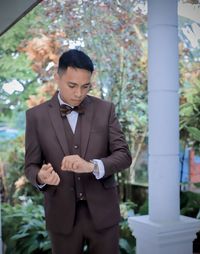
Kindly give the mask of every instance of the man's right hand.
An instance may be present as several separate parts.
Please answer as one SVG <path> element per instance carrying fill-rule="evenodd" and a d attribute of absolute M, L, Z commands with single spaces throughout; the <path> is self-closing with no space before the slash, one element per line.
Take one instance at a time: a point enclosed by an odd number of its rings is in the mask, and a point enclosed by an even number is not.
<path fill-rule="evenodd" d="M 60 179 L 59 175 L 55 172 L 51 164 L 49 162 L 48 164 L 44 164 L 42 167 L 39 171 L 37 176 L 37 180 L 39 184 L 58 185 L 60 183 Z"/>

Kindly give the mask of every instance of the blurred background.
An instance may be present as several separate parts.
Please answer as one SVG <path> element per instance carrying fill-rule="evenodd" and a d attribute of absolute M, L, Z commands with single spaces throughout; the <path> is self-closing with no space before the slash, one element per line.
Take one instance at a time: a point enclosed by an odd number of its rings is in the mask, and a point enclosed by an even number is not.
<path fill-rule="evenodd" d="M 5 254 L 51 253 L 49 240 L 45 228 L 44 221 L 43 200 L 42 195 L 29 184 L 24 175 L 24 147 L 25 111 L 29 108 L 39 104 L 50 98 L 57 91 L 53 76 L 56 68 L 59 55 L 64 51 L 71 48 L 77 48 L 86 52 L 93 60 L 95 67 L 95 72 L 93 78 L 93 87 L 91 94 L 113 102 L 116 106 L 116 111 L 121 123 L 131 150 L 133 162 L 130 168 L 116 176 L 119 183 L 120 207 L 122 216 L 120 242 L 121 253 L 135 253 L 135 240 L 131 235 L 127 222 L 127 217 L 136 214 L 148 214 L 148 183 L 147 160 L 148 153 L 147 118 L 147 66 L 148 62 L 147 27 L 147 2 L 140 0 L 94 0 L 52 1 L 44 0 L 29 13 L 0 37 L 0 180 L 3 243 Z M 179 23 L 179 60 L 180 82 L 180 181 L 181 213 L 196 218 L 200 218 L 200 124 L 200 2 L 196 0 L 180 0 L 178 5 Z M 200 250 L 200 242 L 197 238 L 194 243 L 194 251 Z"/>

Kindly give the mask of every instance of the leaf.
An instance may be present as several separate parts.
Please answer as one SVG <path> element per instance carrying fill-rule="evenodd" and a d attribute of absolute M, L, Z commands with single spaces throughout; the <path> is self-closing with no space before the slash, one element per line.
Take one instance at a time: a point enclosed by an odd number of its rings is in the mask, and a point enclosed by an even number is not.
<path fill-rule="evenodd" d="M 188 117 L 186 116 L 191 116 L 192 112 L 193 112 L 193 108 L 191 104 L 187 104 L 183 106 L 180 108 L 180 115 L 183 116 Z"/>
<path fill-rule="evenodd" d="M 194 127 L 187 127 L 188 130 L 190 134 L 195 140 L 200 142 L 200 130 Z"/>
<path fill-rule="evenodd" d="M 128 253 L 132 253 L 133 250 L 132 249 L 129 243 L 126 239 L 122 238 L 120 238 L 119 243 L 120 249 L 124 250 L 126 252 L 124 253 L 130 254 Z"/>
<path fill-rule="evenodd" d="M 19 234 L 21 233 L 17 234 L 16 234 L 12 237 L 10 238 L 13 240 L 17 240 L 25 237 L 29 235 L 29 233 L 25 233 Z"/>

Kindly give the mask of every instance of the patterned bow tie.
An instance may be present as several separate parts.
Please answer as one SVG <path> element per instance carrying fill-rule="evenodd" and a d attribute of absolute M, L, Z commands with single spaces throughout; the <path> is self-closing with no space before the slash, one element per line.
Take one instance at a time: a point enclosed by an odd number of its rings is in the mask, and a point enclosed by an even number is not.
<path fill-rule="evenodd" d="M 73 107 L 73 108 L 67 105 L 63 104 L 61 104 L 60 107 L 60 112 L 62 117 L 66 117 L 66 115 L 71 113 L 72 111 L 76 111 L 77 113 L 82 114 L 84 113 L 84 110 L 82 106 L 81 105 Z"/>

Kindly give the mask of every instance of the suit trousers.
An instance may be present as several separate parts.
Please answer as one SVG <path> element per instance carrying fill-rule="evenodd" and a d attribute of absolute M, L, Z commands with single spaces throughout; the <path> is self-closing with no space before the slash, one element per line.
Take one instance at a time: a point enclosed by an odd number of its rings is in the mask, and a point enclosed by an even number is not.
<path fill-rule="evenodd" d="M 51 232 L 49 232 L 50 237 L 52 245 L 52 253 L 55 254 L 98 254 L 119 254 L 119 226 L 117 225 L 104 229 L 99 231 L 95 229 L 92 220 L 87 203 L 86 201 L 78 201 L 77 203 L 75 223 L 74 224 L 73 231 L 69 234 L 62 234 Z"/>

